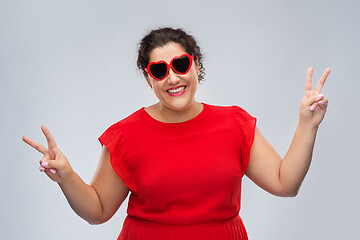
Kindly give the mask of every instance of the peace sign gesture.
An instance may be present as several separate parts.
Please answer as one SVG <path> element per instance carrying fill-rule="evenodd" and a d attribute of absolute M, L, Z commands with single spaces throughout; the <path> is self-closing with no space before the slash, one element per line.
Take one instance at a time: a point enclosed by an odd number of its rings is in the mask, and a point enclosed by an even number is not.
<path fill-rule="evenodd" d="M 73 171 L 68 161 L 63 153 L 59 150 L 53 137 L 47 127 L 44 124 L 41 129 L 47 140 L 48 148 L 46 148 L 39 143 L 25 136 L 21 139 L 26 143 L 44 155 L 40 162 L 40 171 L 46 173 L 50 179 L 51 179 L 59 184 L 69 173 Z"/>
<path fill-rule="evenodd" d="M 324 98 L 323 94 L 321 94 L 321 91 L 329 74 L 331 70 L 329 68 L 325 70 L 316 87 L 313 91 L 312 84 L 313 68 L 309 66 L 307 73 L 305 84 L 305 91 L 304 96 L 301 103 L 299 118 L 300 122 L 307 122 L 312 124 L 313 126 L 318 127 L 322 121 L 325 115 L 327 109 L 328 103 L 328 99 Z"/>

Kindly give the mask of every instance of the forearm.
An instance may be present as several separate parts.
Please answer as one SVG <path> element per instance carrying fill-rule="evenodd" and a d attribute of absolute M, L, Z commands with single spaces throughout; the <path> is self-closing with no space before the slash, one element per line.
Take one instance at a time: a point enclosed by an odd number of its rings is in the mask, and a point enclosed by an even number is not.
<path fill-rule="evenodd" d="M 330 69 L 325 70 L 315 89 L 312 91 L 312 80 L 313 68 L 309 67 L 306 79 L 304 96 L 301 102 L 299 116 L 299 123 L 289 150 L 283 158 L 278 154 L 266 140 L 259 130 L 256 128 L 254 140 L 251 148 L 249 164 L 246 171 L 247 176 L 263 189 L 277 196 L 295 196 L 298 192 L 302 182 L 310 166 L 315 140 L 318 128 L 324 117 L 328 106 L 328 100 L 320 93 L 327 77 L 330 73 Z"/>
<path fill-rule="evenodd" d="M 314 145 L 316 137 L 317 129 L 314 125 L 307 123 L 303 123 L 299 122 L 298 126 L 295 133 L 293 140 L 290 147 L 288 151 L 281 162 L 279 175 L 282 188 L 285 195 L 295 196 L 299 190 L 302 182 L 309 168 L 311 162 L 313 150 Z"/>
<path fill-rule="evenodd" d="M 92 186 L 87 184 L 73 171 L 66 179 L 59 184 L 60 187 L 68 201 L 71 207 L 75 212 L 79 216 L 91 224 L 98 224 L 103 222 L 103 212 L 101 202 L 99 197 L 96 191 Z"/>

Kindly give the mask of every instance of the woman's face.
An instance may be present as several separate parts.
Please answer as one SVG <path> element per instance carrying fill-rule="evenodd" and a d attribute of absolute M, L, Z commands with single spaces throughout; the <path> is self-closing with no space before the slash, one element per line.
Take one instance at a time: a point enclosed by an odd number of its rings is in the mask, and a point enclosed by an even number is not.
<path fill-rule="evenodd" d="M 154 92 L 159 100 L 161 107 L 165 107 L 171 110 L 179 111 L 183 111 L 188 109 L 192 107 L 195 102 L 195 93 L 197 89 L 198 79 L 198 75 L 199 69 L 197 64 L 193 61 L 192 65 L 189 71 L 184 75 L 174 72 L 172 68 L 169 69 L 169 73 L 164 79 L 160 81 L 156 80 L 149 75 L 149 73 L 146 79 L 149 85 L 153 88 Z M 172 59 L 176 56 L 179 56 L 186 53 L 181 44 L 170 42 L 163 46 L 153 49 L 150 53 L 150 62 L 157 62 L 162 60 L 169 64 Z"/>

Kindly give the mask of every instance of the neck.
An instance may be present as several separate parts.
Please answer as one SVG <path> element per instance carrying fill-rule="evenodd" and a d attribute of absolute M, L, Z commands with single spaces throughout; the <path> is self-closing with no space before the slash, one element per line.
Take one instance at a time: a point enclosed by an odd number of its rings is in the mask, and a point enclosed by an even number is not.
<path fill-rule="evenodd" d="M 175 123 L 184 122 L 194 118 L 199 114 L 201 113 L 203 109 L 203 105 L 201 103 L 194 101 L 189 107 L 183 110 L 174 110 L 169 108 L 165 106 L 160 103 L 153 105 L 154 109 L 154 111 L 152 111 L 152 117 L 156 119 L 163 122 L 170 123 Z"/>

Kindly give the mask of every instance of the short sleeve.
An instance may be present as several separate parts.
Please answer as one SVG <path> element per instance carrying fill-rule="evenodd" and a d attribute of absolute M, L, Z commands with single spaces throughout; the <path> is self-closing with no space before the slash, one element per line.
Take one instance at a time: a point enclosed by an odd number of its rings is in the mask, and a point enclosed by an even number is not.
<path fill-rule="evenodd" d="M 116 123 L 109 127 L 98 139 L 102 146 L 106 146 L 110 153 L 110 161 L 112 166 L 114 170 L 128 188 L 133 191 L 134 189 L 134 185 L 132 180 L 131 171 L 129 168 L 129 165 L 126 159 L 126 150 L 124 138 L 121 132 L 120 124 Z"/>
<path fill-rule="evenodd" d="M 232 106 L 235 110 L 236 120 L 241 137 L 241 175 L 242 177 L 245 173 L 249 162 L 250 156 L 250 152 L 254 139 L 255 133 L 255 129 L 257 120 L 256 118 L 252 116 L 243 109 L 237 106 Z"/>

